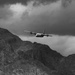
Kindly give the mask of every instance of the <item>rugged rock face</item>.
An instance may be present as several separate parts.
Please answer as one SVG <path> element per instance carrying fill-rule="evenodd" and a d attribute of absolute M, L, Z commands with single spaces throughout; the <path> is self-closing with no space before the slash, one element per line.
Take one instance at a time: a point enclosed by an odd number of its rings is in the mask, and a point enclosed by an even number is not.
<path fill-rule="evenodd" d="M 75 54 L 71 54 L 73 55 L 69 55 L 68 57 L 65 57 L 59 65 L 59 68 L 58 69 L 60 74 L 65 75 L 75 75 Z"/>
<path fill-rule="evenodd" d="M 0 28 L 0 69 L 1 67 L 1 70 L 4 65 L 8 65 L 9 63 L 13 62 L 13 61 L 16 56 L 15 51 L 18 47 L 19 49 L 19 45 L 20 46 L 22 41 L 19 39 L 21 38 L 19 38 L 15 35 L 14 35 L 7 30 L 5 29 Z"/>
<path fill-rule="evenodd" d="M 21 39 L 15 35 L 11 33 L 7 30 L 2 28 L 0 28 L 0 39 L 5 41 L 6 43 L 10 44 L 13 49 L 15 49 L 19 47 L 21 43 Z"/>
<path fill-rule="evenodd" d="M 24 57 L 25 59 L 29 59 L 32 58 L 33 60 L 37 60 L 44 64 L 46 66 L 49 68 L 53 70 L 55 70 L 60 62 L 60 61 L 64 57 L 55 51 L 54 51 L 53 50 L 49 48 L 49 46 L 41 44 L 35 42 L 35 43 L 34 42 L 31 50 L 29 50 L 24 53 L 23 51 L 18 52 L 20 57 L 21 56 L 22 58 Z M 21 54 L 22 53 L 22 54 Z M 21 55 L 22 55 L 22 56 Z"/>
<path fill-rule="evenodd" d="M 15 35 L 14 35 L 7 30 L 2 28 L 0 28 L 0 75 L 73 75 L 75 74 L 74 71 L 74 63 L 75 63 L 74 59 L 75 55 L 70 56 L 66 57 L 64 57 L 55 51 L 53 50 L 48 46 L 43 44 L 37 43 L 36 42 L 32 43 L 28 41 L 23 41 L 18 37 Z"/>

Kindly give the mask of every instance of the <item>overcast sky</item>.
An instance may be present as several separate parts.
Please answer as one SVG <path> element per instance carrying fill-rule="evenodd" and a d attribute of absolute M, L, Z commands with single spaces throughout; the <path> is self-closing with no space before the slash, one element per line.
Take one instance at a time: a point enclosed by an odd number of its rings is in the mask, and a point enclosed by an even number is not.
<path fill-rule="evenodd" d="M 62 54 L 66 56 L 70 54 L 75 53 L 75 0 L 0 0 L 0 27 L 5 28 L 9 30 L 13 33 L 14 33 L 19 36 L 24 40 L 29 40 L 33 42 L 34 41 L 42 43 L 49 45 L 52 49 L 54 49 Z M 36 38 L 34 37 L 26 37 L 26 35 L 24 31 L 24 30 L 28 30 L 36 32 L 42 32 L 45 28 L 46 33 L 54 34 L 53 35 L 53 37 Z"/>

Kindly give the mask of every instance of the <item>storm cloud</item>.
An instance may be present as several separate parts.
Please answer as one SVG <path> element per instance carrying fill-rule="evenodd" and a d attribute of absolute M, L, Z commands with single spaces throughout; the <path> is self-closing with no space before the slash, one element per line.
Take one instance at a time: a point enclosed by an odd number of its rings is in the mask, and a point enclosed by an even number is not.
<path fill-rule="evenodd" d="M 6 4 L 6 5 L 9 4 L 21 3 L 27 5 L 28 2 L 33 1 L 34 1 L 34 5 L 42 4 L 46 4 L 58 1 L 59 0 L 0 0 L 0 5 L 2 6 Z"/>
<path fill-rule="evenodd" d="M 42 27 L 41 29 L 42 26 L 46 27 L 47 23 L 49 25 L 50 24 L 50 20 L 48 19 L 51 19 L 49 15 L 53 14 L 51 13 L 55 11 L 56 11 L 57 8 L 59 8 L 60 2 L 59 4 L 60 0 L 58 3 L 54 3 L 46 5 L 42 5 L 35 7 L 37 6 L 33 6 L 34 2 L 35 1 L 32 1 L 30 2 L 26 5 L 25 5 L 21 3 L 10 4 L 6 5 L 3 7 L 1 7 L 2 10 L 0 12 L 3 12 L 1 13 L 0 14 L 1 15 L 3 15 L 3 16 L 0 16 L 1 17 L 0 22 L 1 27 L 4 27 L 10 30 L 12 30 L 12 32 L 16 31 L 15 32 L 18 34 L 22 33 L 20 34 L 24 34 L 24 30 L 23 32 L 24 29 L 32 30 L 36 31 L 35 30 L 37 31 L 39 28 L 39 31 L 43 31 Z M 5 16 L 2 14 L 5 12 L 6 13 Z M 8 17 L 5 19 L 3 18 Z M 16 32 L 21 32 L 19 33 Z M 8 10 L 8 14 L 7 12 Z"/>
<path fill-rule="evenodd" d="M 75 34 L 75 1 L 73 0 L 11 0 L 13 1 L 2 0 L 0 3 L 0 27 L 8 29 L 10 31 L 15 34 L 19 36 L 23 39 L 25 40 L 25 39 L 29 40 L 33 42 L 34 41 L 42 43 L 47 44 L 53 49 L 57 51 L 66 56 L 70 54 L 75 53 L 74 48 L 75 50 L 74 44 L 75 44 L 74 40 L 75 42 L 75 36 L 74 38 Z M 52 37 L 37 38 L 35 37 L 26 38 L 25 36 L 29 35 L 25 33 L 24 30 L 27 30 L 37 32 L 43 32 L 44 29 L 46 32 L 47 33 L 55 35 Z"/>
<path fill-rule="evenodd" d="M 3 6 L 4 7 L 0 7 L 0 26 L 8 29 L 14 33 L 19 34 L 17 35 L 22 35 L 26 34 L 24 33 L 24 29 L 32 31 L 41 32 L 45 29 L 46 31 L 46 33 L 56 34 L 63 35 L 75 35 L 74 31 L 75 29 L 75 11 L 74 9 L 75 5 L 75 1 L 69 0 L 50 0 L 51 3 L 45 5 L 41 4 L 38 6 L 34 6 L 35 1 L 38 1 L 36 0 L 34 1 L 29 1 L 31 2 L 26 1 L 28 2 L 26 6 L 24 3 L 23 5 L 21 1 L 19 4 L 16 0 L 16 3 L 12 4 L 8 4 Z M 64 2 L 67 6 L 65 9 L 64 6 Z M 48 3 L 48 0 L 44 0 L 45 3 L 47 1 Z M 11 2 L 9 1 L 8 1 L 9 3 Z M 43 0 L 39 0 L 41 1 Z"/>

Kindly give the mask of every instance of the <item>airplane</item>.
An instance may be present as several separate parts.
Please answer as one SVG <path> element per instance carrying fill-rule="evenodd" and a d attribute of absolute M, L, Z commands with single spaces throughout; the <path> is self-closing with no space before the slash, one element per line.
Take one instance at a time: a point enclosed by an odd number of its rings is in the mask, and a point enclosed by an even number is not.
<path fill-rule="evenodd" d="M 30 34 L 35 35 L 37 37 L 43 37 L 45 36 L 50 37 L 48 36 L 52 37 L 52 35 L 50 34 L 45 34 L 45 30 L 44 29 L 43 33 L 39 33 L 30 31 L 24 30 L 24 32 L 26 32 Z"/>

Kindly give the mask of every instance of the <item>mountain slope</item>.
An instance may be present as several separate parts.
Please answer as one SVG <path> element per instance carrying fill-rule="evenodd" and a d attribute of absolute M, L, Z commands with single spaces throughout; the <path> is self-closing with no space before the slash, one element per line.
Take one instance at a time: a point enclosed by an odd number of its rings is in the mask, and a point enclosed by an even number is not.
<path fill-rule="evenodd" d="M 12 75 L 12 73 L 13 71 L 17 73 L 17 68 L 19 73 L 19 70 L 20 72 L 24 70 L 24 72 L 25 74 L 29 72 L 30 72 L 29 75 L 31 75 L 32 71 L 31 72 L 31 68 L 32 70 L 36 68 L 39 69 L 35 71 L 40 71 L 41 74 L 42 75 L 48 75 L 52 74 L 50 75 L 55 75 L 57 74 L 60 67 L 60 65 L 59 65 L 61 60 L 65 58 L 57 52 L 53 50 L 48 46 L 43 44 L 37 43 L 35 42 L 33 43 L 29 41 L 23 41 L 17 36 L 11 33 L 7 30 L 2 28 L 0 28 L 0 70 L 2 74 L 3 72 L 7 74 L 5 75 Z M 28 72 L 25 72 L 25 69 L 28 68 Z M 20 70 L 21 68 L 23 70 Z M 10 72 L 10 74 L 7 73 Z M 39 75 L 40 75 L 40 74 L 36 74 Z M 35 72 L 34 70 L 33 72 Z M 24 75 L 23 73 L 22 75 Z M 26 66 L 27 65 L 29 66 Z"/>

